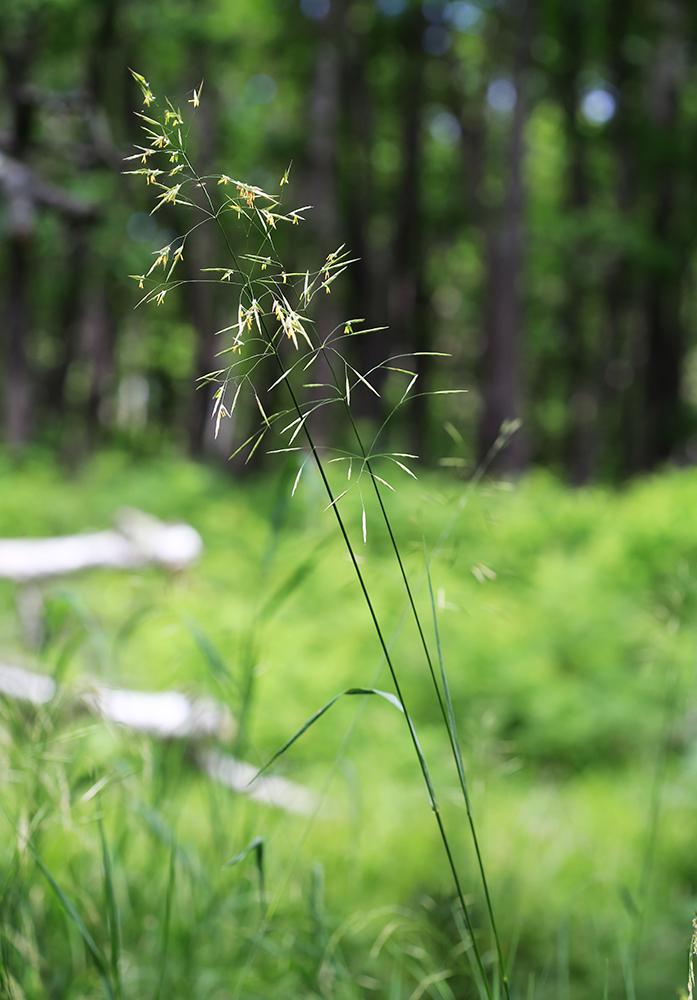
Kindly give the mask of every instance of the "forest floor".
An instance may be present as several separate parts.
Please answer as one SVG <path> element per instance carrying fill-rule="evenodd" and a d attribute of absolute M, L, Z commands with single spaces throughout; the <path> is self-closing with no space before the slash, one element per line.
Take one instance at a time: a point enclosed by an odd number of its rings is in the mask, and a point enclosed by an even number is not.
<path fill-rule="evenodd" d="M 469 494 L 467 484 L 443 473 L 390 479 L 389 510 L 431 646 L 435 608 L 477 831 L 515 998 L 654 998 L 683 988 L 697 883 L 697 634 L 697 471 L 688 469 L 633 482 L 618 492 L 598 487 L 572 492 L 545 473 L 532 474 L 518 484 L 485 482 Z M 472 952 L 423 783 L 399 710 L 382 698 L 341 698 L 271 768 L 317 793 L 320 803 L 314 816 L 293 815 L 234 793 L 201 774 L 191 741 L 159 740 L 76 712 L 71 700 L 58 696 L 41 708 L 0 701 L 2 872 L 2 981 L 10 995 L 33 997 L 366 997 L 402 998 L 479 996 Z M 348 687 L 392 689 L 351 565 L 313 475 L 305 473 L 291 499 L 296 467 L 245 480 L 179 459 L 137 459 L 112 450 L 69 475 L 38 451 L 17 464 L 0 455 L 0 537 L 40 537 L 108 528 L 123 505 L 195 526 L 205 543 L 201 562 L 188 570 L 95 570 L 42 583 L 32 598 L 40 627 L 27 631 L 25 587 L 0 580 L 0 661 L 52 675 L 64 692 L 91 682 L 142 691 L 177 691 L 226 703 L 238 724 L 235 736 L 211 744 L 260 767 L 323 705 Z M 341 501 L 431 772 L 495 995 L 495 958 L 461 795 L 388 542 L 364 483 L 366 543 L 358 490 Z M 434 600 L 429 599 L 423 547 L 429 554 Z"/>

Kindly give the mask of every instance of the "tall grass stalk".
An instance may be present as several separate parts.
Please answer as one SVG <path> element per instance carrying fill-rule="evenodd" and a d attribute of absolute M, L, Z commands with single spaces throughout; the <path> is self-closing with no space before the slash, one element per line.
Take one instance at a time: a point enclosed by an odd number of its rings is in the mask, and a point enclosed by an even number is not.
<path fill-rule="evenodd" d="M 160 118 L 141 114 L 149 143 L 130 159 L 141 159 L 142 167 L 128 172 L 145 176 L 148 183 L 161 190 L 154 212 L 167 203 L 197 210 L 218 227 L 232 266 L 205 268 L 220 281 L 239 285 L 237 321 L 219 332 L 232 335 L 232 346 L 220 353 L 240 354 L 228 367 L 210 375 L 218 382 L 212 415 L 218 431 L 221 419 L 231 417 L 246 385 L 261 417 L 258 427 L 237 450 L 249 447 L 249 459 L 279 422 L 288 421 L 280 433 L 288 435 L 287 443 L 273 452 L 300 452 L 297 441 L 301 434 L 319 476 L 347 552 L 391 678 L 394 696 L 375 689 L 353 688 L 338 694 L 316 712 L 270 760 L 268 767 L 344 694 L 377 694 L 394 702 L 403 714 L 412 748 L 417 758 L 465 924 L 467 952 L 472 954 L 476 980 L 487 999 L 492 1000 L 498 980 L 508 998 L 508 978 L 470 800 L 440 641 L 427 551 L 425 558 L 439 666 L 437 674 L 398 543 L 380 487 L 393 489 L 375 470 L 375 458 L 386 458 L 411 476 L 415 475 L 402 460 L 416 457 L 400 453 L 377 454 L 374 450 L 387 422 L 411 394 L 418 377 L 394 357 L 382 365 L 410 378 L 402 397 L 369 446 L 365 446 L 351 409 L 351 392 L 361 385 L 374 392 L 368 374 L 360 374 L 334 346 L 338 340 L 371 331 L 353 329 L 362 321 L 350 321 L 324 339 L 318 339 L 306 310 L 320 289 L 329 294 L 331 284 L 351 262 L 343 247 L 330 254 L 318 272 L 287 273 L 274 246 L 273 232 L 280 222 L 300 222 L 304 208 L 283 215 L 280 198 L 224 174 L 213 177 L 199 177 L 187 153 L 182 114 L 168 100 Z M 402 682 L 339 503 L 350 490 L 354 460 L 358 468 L 356 485 L 365 474 L 372 484 L 380 515 L 392 548 L 445 729 L 464 801 L 498 961 L 493 986 L 486 969 L 431 775 L 404 693 Z M 356 454 L 344 453 L 330 460 L 323 457 L 314 435 L 311 418 L 322 406 L 339 402 L 357 446 Z M 148 273 L 134 276 L 142 289 L 152 280 L 141 301 L 161 304 L 169 292 L 183 283 L 172 275 L 183 256 L 189 231 L 180 241 L 161 249 Z M 283 385 L 289 401 L 287 407 L 268 415 L 253 381 L 256 371 L 269 358 L 277 368 L 272 388 Z M 259 237 L 253 252 L 240 253 L 224 222 L 234 211 L 247 239 Z M 347 488 L 338 493 L 330 482 L 327 465 L 336 461 L 348 462 Z M 296 378 L 318 363 L 330 374 L 330 383 L 296 383 Z M 208 187 L 214 179 L 219 185 L 235 187 L 238 195 L 215 200 Z M 157 103 L 145 78 L 133 73 L 148 107 Z M 327 397 L 305 401 L 301 389 L 323 389 Z M 255 842 L 230 864 L 256 850 L 262 877 L 260 842 Z M 291 341 L 299 355 L 291 364 L 286 358 L 285 338 Z M 169 169 L 151 168 L 152 158 L 169 157 Z M 363 541 L 367 532 L 365 503 L 361 492 Z M 307 462 L 302 461 L 291 493 L 295 491 Z M 164 270 L 164 281 L 150 278 L 160 265 Z M 202 88 L 197 89 L 189 102 L 198 107 Z M 250 688 L 243 699 L 243 714 L 249 706 Z"/>

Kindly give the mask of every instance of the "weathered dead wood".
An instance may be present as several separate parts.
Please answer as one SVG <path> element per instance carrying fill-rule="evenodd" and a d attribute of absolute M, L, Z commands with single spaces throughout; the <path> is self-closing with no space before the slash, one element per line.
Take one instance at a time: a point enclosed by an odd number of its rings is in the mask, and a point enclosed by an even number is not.
<path fill-rule="evenodd" d="M 26 582 L 63 575 L 86 569 L 99 567 L 124 569 L 141 567 L 149 563 L 155 563 L 173 571 L 181 570 L 193 564 L 201 555 L 203 548 L 201 537 L 193 527 L 185 524 L 168 524 L 134 509 L 125 509 L 117 516 L 117 529 L 50 538 L 18 539 L 0 539 L 0 578 Z"/>
<path fill-rule="evenodd" d="M 187 739 L 193 741 L 209 739 L 229 740 L 234 733 L 235 723 L 227 707 L 211 699 L 192 699 L 179 692 L 141 692 L 110 688 L 95 684 L 81 692 L 60 688 L 51 677 L 18 667 L 0 663 L 0 696 L 38 706 L 48 705 L 59 693 L 77 709 L 87 709 L 107 722 L 162 739 Z M 318 803 L 316 795 L 308 789 L 280 777 L 264 775 L 254 780 L 259 768 L 213 748 L 201 747 L 195 751 L 195 759 L 201 770 L 214 780 L 240 794 L 246 794 L 255 801 L 301 815 L 308 815 L 315 811 Z"/>

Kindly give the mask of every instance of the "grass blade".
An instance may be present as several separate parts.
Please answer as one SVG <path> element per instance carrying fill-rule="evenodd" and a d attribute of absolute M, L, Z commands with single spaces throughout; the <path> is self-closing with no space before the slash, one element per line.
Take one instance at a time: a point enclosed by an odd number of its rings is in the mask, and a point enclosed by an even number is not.
<path fill-rule="evenodd" d="M 256 836 L 244 850 L 228 861 L 222 867 L 222 871 L 236 865 L 243 861 L 250 853 L 254 853 L 259 880 L 260 903 L 261 907 L 262 919 L 266 917 L 265 894 L 264 863 L 264 837 Z"/>
<path fill-rule="evenodd" d="M 488 915 L 494 937 L 504 991 L 508 996 L 508 985 L 506 964 L 500 942 L 481 853 L 468 791 L 448 681 L 443 658 L 428 555 L 424 541 L 425 561 L 436 643 L 445 706 L 447 714 L 447 725 L 452 751 L 465 804 L 472 838 L 475 849 L 480 877 L 485 895 Z"/>
<path fill-rule="evenodd" d="M 112 863 L 106 840 L 101 815 L 98 819 L 98 826 L 102 851 L 102 857 L 104 873 L 106 911 L 110 942 L 110 960 L 112 979 L 116 998 L 120 998 L 122 994 L 120 972 L 120 961 L 122 945 L 120 916 L 114 890 Z"/>
<path fill-rule="evenodd" d="M 343 696 L 358 695 L 376 695 L 388 701 L 404 713 L 402 703 L 394 694 L 373 688 L 351 688 L 340 692 L 310 717 L 296 733 L 281 747 L 257 773 L 252 781 L 256 780 L 260 776 L 281 756 L 316 722 Z"/>
<path fill-rule="evenodd" d="M 218 683 L 231 683 L 233 679 L 232 674 L 220 653 L 197 621 L 192 616 L 185 616 L 184 623 L 200 652 L 211 669 Z"/>
<path fill-rule="evenodd" d="M 77 910 L 41 859 L 32 848 L 36 863 L 57 897 L 66 913 L 75 926 L 83 940 L 97 968 L 107 1000 L 117 1000 L 109 979 L 108 964 L 102 952 L 87 929 Z"/>
<path fill-rule="evenodd" d="M 175 841 L 172 837 L 168 880 L 165 901 L 165 910 L 163 926 L 162 949 L 160 964 L 160 973 L 155 1000 L 160 1000 L 164 983 L 169 945 L 171 922 L 172 903 L 174 890 L 176 869 L 175 865 L 177 849 Z"/>

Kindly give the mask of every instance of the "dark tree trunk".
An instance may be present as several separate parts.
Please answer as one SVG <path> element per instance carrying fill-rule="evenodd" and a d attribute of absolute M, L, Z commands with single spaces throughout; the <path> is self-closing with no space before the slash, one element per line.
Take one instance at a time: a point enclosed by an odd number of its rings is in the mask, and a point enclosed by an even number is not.
<path fill-rule="evenodd" d="M 635 372 L 639 339 L 632 299 L 633 285 L 630 249 L 622 247 L 608 269 L 603 289 L 607 334 L 605 351 L 601 351 L 600 406 L 600 420 L 603 430 L 603 439 L 600 445 L 605 458 L 605 466 L 621 477 L 636 469 L 637 431 L 641 421 L 636 411 Z M 612 81 L 620 98 L 617 117 L 609 124 L 615 159 L 617 212 L 628 223 L 637 209 L 636 161 L 627 109 L 624 105 L 631 82 L 627 62 L 622 53 L 623 41 L 630 33 L 632 6 L 627 0 L 613 0 L 608 9 L 607 33 Z"/>
<path fill-rule="evenodd" d="M 565 277 L 566 295 L 561 317 L 566 339 L 567 377 L 568 381 L 567 428 L 565 447 L 567 472 L 571 482 L 578 486 L 590 480 L 595 473 L 598 450 L 597 427 L 598 385 L 597 356 L 587 341 L 585 315 L 588 292 L 587 268 L 584 260 L 590 252 L 587 239 L 577 235 L 568 245 L 565 263 Z M 563 25 L 565 64 L 560 83 L 568 161 L 566 208 L 569 217 L 578 228 L 582 228 L 585 214 L 590 200 L 587 171 L 587 140 L 579 130 L 577 118 L 578 114 L 577 80 L 584 64 L 584 31 L 586 19 L 583 4 L 576 0 L 567 4 L 564 10 Z"/>
<path fill-rule="evenodd" d="M 8 154 L 0 153 L 0 186 L 6 205 L 5 222 L 7 237 L 6 260 L 6 291 L 3 327 L 0 336 L 4 341 L 4 429 L 7 442 L 13 448 L 21 448 L 31 437 L 35 390 L 33 375 L 29 365 L 27 348 L 31 327 L 31 307 L 34 288 L 34 237 L 37 213 L 40 207 L 60 213 L 79 229 L 96 215 L 93 207 L 38 176 L 28 163 L 32 147 L 32 127 L 35 102 L 28 84 L 29 68 L 36 51 L 39 26 L 37 18 L 27 25 L 23 36 L 8 43 L 2 34 L 2 22 L 0 18 L 0 48 L 6 76 L 6 90 L 9 107 L 9 130 L 4 144 Z M 71 298 L 69 289 L 65 301 Z"/>
<path fill-rule="evenodd" d="M 684 73 L 680 27 L 683 13 L 680 5 L 676 3 L 663 6 L 664 32 L 658 44 L 647 97 L 649 114 L 654 130 L 653 188 L 656 192 L 652 226 L 656 262 L 649 272 L 645 298 L 647 361 L 645 372 L 645 434 L 644 467 L 650 469 L 669 458 L 680 437 L 680 384 L 685 342 L 680 313 L 680 290 L 687 259 L 680 232 L 678 190 L 677 137 L 678 130 L 677 115 L 678 91 Z"/>
<path fill-rule="evenodd" d="M 31 247 L 35 221 L 35 207 L 33 199 L 23 185 L 19 173 L 15 172 L 4 185 L 7 204 L 7 231 L 6 301 L 4 323 L 4 429 L 6 442 L 13 448 L 20 448 L 30 439 L 34 389 L 27 357 L 27 341 L 29 326 L 29 292 Z M 21 162 L 30 144 L 33 108 L 26 91 L 29 67 L 35 44 L 34 32 L 28 32 L 20 42 L 3 49 L 7 94 L 11 117 L 8 150 L 12 157 Z"/>
<path fill-rule="evenodd" d="M 193 388 L 189 403 L 187 426 L 188 451 L 191 456 L 197 458 L 205 454 L 217 452 L 212 415 L 214 386 L 205 379 L 218 367 L 216 355 L 219 348 L 216 338 L 216 286 L 209 281 L 202 269 L 216 266 L 216 252 L 218 243 L 213 223 L 208 223 L 195 228 L 187 238 L 183 264 L 186 276 L 185 296 L 186 306 L 197 336 L 197 345 Z M 212 172 L 215 153 L 215 135 L 216 95 L 211 89 L 197 111 L 195 140 L 197 149 L 196 166 L 200 175 L 204 176 Z M 204 75 L 205 51 L 200 51 L 195 58 L 192 76 L 197 87 Z"/>
<path fill-rule="evenodd" d="M 84 226 L 78 223 L 67 223 L 65 233 L 68 262 L 68 271 L 62 289 L 62 297 L 54 338 L 57 344 L 57 361 L 46 374 L 44 381 L 44 395 L 46 408 L 52 419 L 60 423 L 65 414 L 66 403 L 65 388 L 68 371 L 77 353 L 83 300 L 83 289 L 87 257 L 87 234 Z"/>
<path fill-rule="evenodd" d="M 316 235 L 320 260 L 336 250 L 341 241 L 339 237 L 339 214 L 337 180 L 337 153 L 340 110 L 341 60 L 339 49 L 339 39 L 343 22 L 343 4 L 335 4 L 333 10 L 321 28 L 316 48 L 314 70 L 309 97 L 308 121 L 309 131 L 307 178 L 309 201 L 314 207 L 310 216 Z M 321 401 L 336 395 L 329 363 L 336 368 L 337 358 L 330 350 L 327 355 L 321 351 L 310 370 L 309 381 L 319 386 L 310 390 L 309 405 L 316 408 L 307 423 L 315 443 L 320 448 L 326 447 L 332 438 L 333 408 L 321 405 Z M 336 336 L 341 318 L 338 308 L 337 292 L 330 294 L 321 293 L 315 300 L 313 316 L 318 340 L 322 343 L 331 342 Z"/>
<path fill-rule="evenodd" d="M 479 429 L 479 461 L 486 457 L 507 423 L 520 417 L 522 390 L 522 308 L 521 281 L 523 262 L 523 219 L 524 197 L 523 174 L 524 152 L 524 128 L 527 115 L 527 104 L 524 89 L 524 72 L 529 60 L 529 48 L 534 0 L 523 0 L 520 9 L 516 49 L 514 80 L 517 97 L 511 120 L 505 169 L 505 194 L 499 221 L 489 221 L 486 237 L 486 251 L 488 282 L 484 319 L 484 343 L 482 371 L 482 410 Z M 499 472 L 514 474 L 521 472 L 527 462 L 523 434 L 516 434 L 494 460 L 494 468 Z"/>
<path fill-rule="evenodd" d="M 646 469 L 650 469 L 669 458 L 679 438 L 680 428 L 680 394 L 681 371 L 685 348 L 680 312 L 680 277 L 677 261 L 672 268 L 667 267 L 663 272 L 656 271 L 652 274 L 646 291 L 645 306 L 647 338 L 646 397 L 645 425 L 646 429 L 645 456 Z M 673 182 L 666 180 L 654 218 L 654 237 L 658 243 L 670 244 L 669 226 L 674 207 Z"/>
<path fill-rule="evenodd" d="M 113 379 L 113 364 L 116 339 L 116 325 L 108 288 L 103 280 L 101 286 L 97 291 L 88 307 L 86 315 L 86 347 L 91 369 L 90 391 L 87 403 L 87 432 L 93 438 L 98 434 L 100 426 L 104 423 L 104 412 L 103 407 L 112 387 Z"/>
<path fill-rule="evenodd" d="M 423 27 L 418 10 L 414 10 L 406 23 L 404 73 L 401 83 L 401 113 L 402 147 L 401 172 L 397 197 L 391 271 L 388 286 L 388 317 L 391 330 L 389 339 L 398 352 L 416 352 L 412 362 L 418 377 L 408 414 L 409 448 L 420 456 L 425 454 L 428 439 L 427 398 L 424 394 L 428 390 L 429 358 L 419 353 L 429 349 L 424 268 L 422 181 L 422 150 L 423 142 L 422 123 L 424 92 L 424 60 L 421 38 Z"/>
<path fill-rule="evenodd" d="M 211 417 L 214 391 L 211 384 L 205 378 L 220 366 L 216 362 L 217 342 L 215 336 L 216 331 L 213 290 L 202 269 L 213 265 L 216 244 L 215 235 L 210 225 L 202 225 L 187 237 L 183 264 L 186 276 L 185 296 L 186 306 L 197 336 L 197 345 L 195 365 L 195 381 L 190 399 L 187 425 L 188 449 L 191 457 L 200 458 L 206 451 L 213 424 Z"/>
<path fill-rule="evenodd" d="M 385 262 L 377 259 L 369 235 L 369 223 L 373 209 L 374 185 L 371 157 L 373 146 L 373 109 L 367 74 L 366 36 L 357 32 L 344 51 L 343 83 L 348 125 L 344 154 L 347 163 L 344 212 L 350 252 L 356 259 L 348 271 L 349 293 L 346 318 L 364 318 L 366 328 L 387 325 L 387 305 L 384 296 L 378 295 L 378 289 L 386 286 L 377 274 L 379 266 L 384 272 Z M 370 373 L 369 378 L 377 392 L 381 393 L 387 372 L 380 366 L 389 354 L 391 332 L 387 329 L 343 342 L 342 349 L 352 358 L 361 374 Z M 352 408 L 357 416 L 381 423 L 385 416 L 382 399 L 359 384 L 352 395 Z"/>
<path fill-rule="evenodd" d="M 30 271 L 29 260 L 29 240 L 16 236 L 9 241 L 8 251 L 5 320 L 4 393 L 4 422 L 6 443 L 12 448 L 19 449 L 30 440 L 32 427 L 31 418 L 33 398 L 33 387 L 30 375 L 26 351 L 28 323 L 28 284 Z"/>

